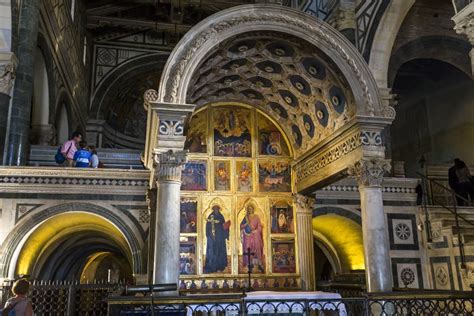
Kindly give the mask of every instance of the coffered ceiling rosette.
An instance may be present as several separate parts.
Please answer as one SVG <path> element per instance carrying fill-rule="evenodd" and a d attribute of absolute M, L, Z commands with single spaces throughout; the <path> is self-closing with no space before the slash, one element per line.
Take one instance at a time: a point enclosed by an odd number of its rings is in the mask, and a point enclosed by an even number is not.
<path fill-rule="evenodd" d="M 304 41 L 291 36 L 272 32 L 254 32 L 233 38 L 221 44 L 200 66 L 194 74 L 188 93 L 188 102 L 201 106 L 213 102 L 237 101 L 253 105 L 261 109 L 277 120 L 290 139 L 297 154 L 302 154 L 338 129 L 355 115 L 355 102 L 349 86 L 337 68 L 319 49 Z"/>

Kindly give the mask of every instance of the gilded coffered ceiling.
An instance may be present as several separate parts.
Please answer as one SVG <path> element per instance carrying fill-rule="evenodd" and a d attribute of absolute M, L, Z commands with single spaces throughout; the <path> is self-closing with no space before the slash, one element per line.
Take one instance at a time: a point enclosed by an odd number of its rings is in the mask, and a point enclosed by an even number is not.
<path fill-rule="evenodd" d="M 237 101 L 256 106 L 276 119 L 289 137 L 297 153 L 302 153 L 311 148 L 347 122 L 355 114 L 355 102 L 347 83 L 335 65 L 317 48 L 302 40 L 278 33 L 265 32 L 243 34 L 224 42 L 204 61 L 194 75 L 188 95 L 188 102 L 202 106 L 211 102 Z"/>

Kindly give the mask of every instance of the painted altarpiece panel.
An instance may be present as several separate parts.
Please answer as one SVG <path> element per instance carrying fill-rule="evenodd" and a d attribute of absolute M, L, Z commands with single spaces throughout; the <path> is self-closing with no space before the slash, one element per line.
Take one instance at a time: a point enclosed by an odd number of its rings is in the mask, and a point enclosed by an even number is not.
<path fill-rule="evenodd" d="M 187 137 L 185 143 L 184 149 L 189 151 L 191 153 L 207 153 L 207 136 L 208 114 L 208 110 L 204 109 L 194 114 L 191 119 L 189 126 L 189 128 L 186 132 Z"/>
<path fill-rule="evenodd" d="M 268 227 L 267 223 L 268 216 L 262 211 L 266 203 L 262 198 L 239 198 L 237 204 L 237 223 L 238 237 L 236 241 L 238 250 L 238 273 L 243 274 L 248 273 L 248 258 L 245 254 L 249 248 L 252 255 L 249 262 L 253 265 L 253 274 L 263 274 L 267 271 L 266 266 L 266 251 L 268 236 Z"/>
<path fill-rule="evenodd" d="M 180 206 L 180 214 L 181 212 L 180 221 L 180 233 L 182 234 L 197 233 L 197 217 L 198 203 L 196 199 L 183 197 L 182 196 Z"/>
<path fill-rule="evenodd" d="M 293 211 L 292 202 L 284 200 L 272 200 L 270 208 L 271 222 L 271 234 L 294 234 L 294 215 Z"/>
<path fill-rule="evenodd" d="M 230 161 L 226 160 L 215 160 L 214 163 L 214 176 L 213 174 L 214 182 L 214 190 L 217 191 L 230 191 L 231 187 L 231 174 Z"/>
<path fill-rule="evenodd" d="M 251 111 L 247 109 L 235 107 L 219 107 L 213 109 L 213 114 L 214 130 L 213 134 L 214 138 L 214 156 L 239 157 L 252 157 L 251 130 Z"/>
<path fill-rule="evenodd" d="M 252 161 L 236 161 L 236 170 L 235 174 L 236 178 L 236 183 L 237 191 L 240 192 L 252 192 L 253 190 L 253 165 Z"/>
<path fill-rule="evenodd" d="M 257 114 L 258 138 L 258 150 L 260 155 L 281 156 L 289 156 L 289 150 L 283 135 L 279 129 L 268 119 L 261 114 Z"/>
<path fill-rule="evenodd" d="M 289 163 L 287 161 L 275 160 L 260 160 L 258 168 L 259 176 L 259 192 L 291 192 L 291 171 Z"/>
<path fill-rule="evenodd" d="M 215 198 L 206 204 L 207 207 L 203 214 L 202 223 L 203 230 L 202 239 L 202 245 L 203 253 L 202 258 L 204 274 L 230 274 L 232 265 L 231 253 L 232 227 L 231 202 L 229 198 Z"/>
<path fill-rule="evenodd" d="M 180 269 L 180 275 L 193 275 L 197 274 L 197 250 L 196 237 L 180 237 L 180 263 L 179 261 Z"/>
<path fill-rule="evenodd" d="M 271 244 L 272 252 L 272 273 L 296 273 L 296 266 L 295 245 L 294 240 L 286 240 L 272 239 L 272 246 Z"/>
<path fill-rule="evenodd" d="M 181 191 L 207 191 L 207 161 L 200 160 L 202 161 L 195 160 L 197 161 L 189 161 L 185 166 L 182 171 L 182 178 Z"/>

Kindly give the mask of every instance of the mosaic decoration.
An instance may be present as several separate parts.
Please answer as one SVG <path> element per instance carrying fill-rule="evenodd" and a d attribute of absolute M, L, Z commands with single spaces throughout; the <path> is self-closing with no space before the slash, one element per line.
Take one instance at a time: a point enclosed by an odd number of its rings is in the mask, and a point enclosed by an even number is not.
<path fill-rule="evenodd" d="M 203 191 L 207 190 L 207 166 L 206 162 L 202 161 L 191 161 L 186 163 L 184 168 L 182 172 L 182 179 L 181 190 L 186 191 Z"/>
<path fill-rule="evenodd" d="M 220 108 L 214 111 L 214 155 L 218 156 L 237 157 L 251 157 L 252 152 L 251 147 L 250 120 L 250 111 L 243 109 L 234 109 Z"/>
<path fill-rule="evenodd" d="M 179 260 L 180 274 L 183 275 L 195 275 L 197 272 L 196 248 L 196 237 L 189 237 L 187 238 L 181 238 L 180 245 L 180 262 Z"/>
<path fill-rule="evenodd" d="M 236 165 L 237 190 L 237 191 L 242 192 L 252 192 L 253 190 L 253 163 L 250 161 L 238 161 L 237 160 Z"/>
<path fill-rule="evenodd" d="M 180 219 L 180 233 L 197 233 L 197 201 L 194 199 L 185 198 L 181 198 L 180 210 L 181 214 Z"/>
<path fill-rule="evenodd" d="M 291 173 L 289 164 L 286 162 L 280 162 L 282 161 L 275 162 L 269 161 L 271 162 L 259 162 L 259 192 L 291 192 Z"/>
<path fill-rule="evenodd" d="M 296 153 L 302 153 L 315 145 L 343 125 L 355 114 L 355 103 L 348 84 L 336 67 L 324 53 L 309 45 L 288 35 L 266 32 L 250 33 L 225 41 L 202 65 L 191 82 L 188 94 L 191 103 L 203 106 L 210 102 L 227 101 L 241 102 L 254 106 L 277 119 L 286 135 L 295 146 Z M 273 155 L 281 155 L 278 146 L 278 131 L 261 131 L 258 136 L 260 142 L 258 150 L 260 154 Z M 233 117 L 227 116 L 228 121 Z"/>
<path fill-rule="evenodd" d="M 271 206 L 270 212 L 271 214 L 271 233 L 274 234 L 290 233 L 294 233 L 294 223 L 293 208 L 288 202 L 284 201 L 275 201 Z"/>
<path fill-rule="evenodd" d="M 296 261 L 295 252 L 294 241 L 272 240 L 272 269 L 273 273 L 296 273 Z"/>

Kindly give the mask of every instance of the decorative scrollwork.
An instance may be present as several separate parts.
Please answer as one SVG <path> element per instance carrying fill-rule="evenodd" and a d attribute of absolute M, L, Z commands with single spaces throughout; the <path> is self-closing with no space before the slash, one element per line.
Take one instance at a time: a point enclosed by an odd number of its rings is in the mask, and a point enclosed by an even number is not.
<path fill-rule="evenodd" d="M 361 134 L 361 141 L 362 145 L 371 146 L 381 146 L 383 145 L 383 141 L 382 136 L 380 131 L 362 131 Z"/>
<path fill-rule="evenodd" d="M 160 119 L 159 128 L 159 135 L 168 136 L 182 136 L 184 132 L 183 123 L 182 121 L 161 120 Z"/>

